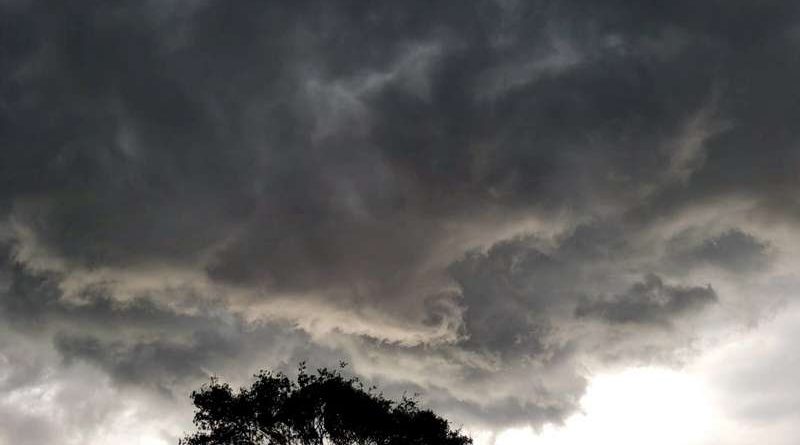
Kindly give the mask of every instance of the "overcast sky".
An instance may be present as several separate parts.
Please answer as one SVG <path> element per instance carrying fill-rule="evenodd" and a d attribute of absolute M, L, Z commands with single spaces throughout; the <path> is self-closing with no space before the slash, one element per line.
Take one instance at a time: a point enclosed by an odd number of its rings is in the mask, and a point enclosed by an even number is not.
<path fill-rule="evenodd" d="M 219 0 L 61 1 L 1 0 L 0 5 L 0 445 L 171 445 L 192 425 L 188 393 L 213 375 L 241 385 L 259 368 L 292 371 L 301 360 L 313 367 L 349 362 L 349 371 L 379 385 L 388 394 L 419 393 L 421 401 L 488 442 L 581 444 L 600 435 L 655 443 L 668 431 L 687 432 L 698 445 L 795 444 L 800 436 L 800 306 L 794 297 L 800 284 L 800 1 L 641 1 L 223 1 Z M 679 416 L 701 403 L 708 416 Z"/>

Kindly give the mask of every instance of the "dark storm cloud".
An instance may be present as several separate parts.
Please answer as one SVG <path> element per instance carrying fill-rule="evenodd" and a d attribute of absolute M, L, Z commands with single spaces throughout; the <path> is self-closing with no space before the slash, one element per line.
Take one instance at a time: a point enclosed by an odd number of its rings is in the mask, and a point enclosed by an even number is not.
<path fill-rule="evenodd" d="M 611 323 L 635 323 L 643 326 L 668 327 L 672 321 L 687 315 L 700 313 L 719 299 L 711 287 L 675 285 L 669 284 L 653 272 L 653 268 L 668 268 L 668 262 L 640 256 L 653 248 L 637 246 L 641 241 L 632 236 L 636 229 L 605 222 L 595 222 L 581 225 L 559 237 L 555 245 L 537 236 L 520 237 L 495 244 L 485 252 L 472 252 L 450 266 L 450 273 L 460 288 L 464 312 L 465 346 L 513 357 L 526 356 L 547 356 L 572 345 L 551 341 L 556 332 L 563 337 L 563 329 L 578 318 L 595 318 Z M 586 295 L 600 293 L 600 297 Z"/>
<path fill-rule="evenodd" d="M 15 198 L 45 194 L 24 217 L 43 241 L 68 259 L 91 265 L 191 258 L 210 249 L 220 248 L 209 265 L 210 276 L 223 281 L 266 281 L 278 290 L 306 290 L 361 281 L 389 282 L 397 270 L 410 274 L 442 236 L 442 225 L 483 210 L 574 206 L 583 210 L 603 200 L 633 198 L 631 191 L 648 184 L 669 156 L 656 149 L 704 106 L 717 79 L 715 69 L 693 62 L 718 53 L 719 36 L 705 36 L 665 60 L 627 47 L 662 38 L 657 32 L 677 25 L 657 22 L 655 36 L 639 36 L 633 12 L 608 10 L 608 28 L 569 32 L 592 20 L 554 6 L 506 11 L 491 2 L 469 7 L 376 4 L 365 9 L 259 3 L 233 5 L 212 3 L 186 11 L 184 16 L 164 18 L 145 6 L 100 4 L 90 10 L 40 6 L 42 17 L 19 31 L 29 50 L 10 56 L 17 69 L 7 80 L 7 146 L 25 140 L 27 154 L 11 149 L 5 164 Z M 558 51 L 559 38 L 576 48 L 578 61 L 549 76 L 523 84 L 486 102 L 478 97 L 482 87 L 504 79 L 485 80 L 487 69 Z M 426 79 L 429 91 L 411 91 L 405 86 L 412 74 Z M 566 182 L 565 175 L 580 174 L 584 185 Z M 596 37 L 606 33 L 611 42 L 600 45 Z M 177 44 L 167 37 L 181 29 Z M 527 21 L 505 18 L 520 13 Z"/>
<path fill-rule="evenodd" d="M 612 323 L 667 324 L 675 317 L 689 313 L 697 313 L 706 306 L 717 301 L 717 295 L 711 287 L 685 287 L 665 285 L 657 275 L 649 275 L 641 282 L 634 284 L 626 293 L 606 300 L 598 299 L 585 301 L 578 305 L 575 312 L 577 317 L 599 318 Z"/>
<path fill-rule="evenodd" d="M 688 230 L 679 234 L 669 241 L 668 248 L 677 267 L 688 269 L 699 266 L 708 265 L 715 266 L 736 273 L 746 272 L 767 267 L 771 259 L 773 247 L 766 242 L 750 234 L 737 229 L 731 229 L 719 234 L 700 240 L 696 230 Z"/>
<path fill-rule="evenodd" d="M 176 0 L 161 2 L 4 2 L 0 8 L 0 240 L 0 309 L 5 324 L 34 337 L 61 336 L 55 345 L 64 357 L 94 364 L 122 382 L 163 385 L 222 365 L 232 369 L 261 344 L 277 362 L 296 356 L 275 346 L 283 341 L 316 358 L 339 352 L 362 359 L 354 368 L 425 389 L 453 412 L 481 413 L 492 421 L 557 419 L 575 407 L 584 385 L 580 360 L 610 354 L 623 361 L 644 350 L 667 356 L 694 334 L 683 323 L 727 298 L 696 275 L 707 265 L 745 276 L 766 271 L 774 252 L 768 235 L 737 224 L 796 222 L 799 155 L 797 126 L 800 65 L 797 2 L 511 2 L 237 2 Z M 745 203 L 754 218 L 726 222 L 726 230 L 704 231 L 695 215 L 725 211 L 728 202 Z M 524 396 L 500 389 L 482 405 L 467 396 L 500 380 L 524 381 L 525 372 L 541 373 L 541 382 L 522 385 Z M 408 375 L 389 378 L 393 367 L 379 355 L 393 347 L 408 355 Z M 432 376 L 410 378 L 427 360 L 460 376 L 434 385 Z"/>
<path fill-rule="evenodd" d="M 214 353 L 221 351 L 230 358 L 234 356 L 238 345 L 224 339 L 214 338 L 195 338 L 188 344 L 164 342 L 143 342 L 129 345 L 120 341 L 112 342 L 105 342 L 93 337 L 75 337 L 63 335 L 56 339 L 56 348 L 61 354 L 72 359 L 81 359 L 97 364 L 123 383 L 155 384 L 167 386 L 175 380 L 199 380 L 207 376 L 203 369 L 204 364 L 212 362 Z"/>

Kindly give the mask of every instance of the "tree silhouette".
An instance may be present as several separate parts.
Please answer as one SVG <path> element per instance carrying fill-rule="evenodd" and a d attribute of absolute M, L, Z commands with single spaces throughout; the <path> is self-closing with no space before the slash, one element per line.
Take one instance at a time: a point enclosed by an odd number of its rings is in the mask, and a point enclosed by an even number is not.
<path fill-rule="evenodd" d="M 284 374 L 262 371 L 256 375 L 253 385 L 234 392 L 230 386 L 215 379 L 190 395 L 195 407 L 194 423 L 198 431 L 179 441 L 180 445 L 470 445 L 472 440 L 457 430 L 451 429 L 448 422 L 431 411 L 420 408 L 415 400 L 404 396 L 400 402 L 394 402 L 375 392 L 375 387 L 366 388 L 358 378 L 346 378 L 338 370 L 320 369 L 314 374 L 308 373 L 302 362 L 295 382 Z"/>

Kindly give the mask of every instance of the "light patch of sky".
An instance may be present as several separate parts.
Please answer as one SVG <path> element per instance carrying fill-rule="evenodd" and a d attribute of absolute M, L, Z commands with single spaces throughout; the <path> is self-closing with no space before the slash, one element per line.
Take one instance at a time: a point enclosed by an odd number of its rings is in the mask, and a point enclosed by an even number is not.
<path fill-rule="evenodd" d="M 703 444 L 709 433 L 713 419 L 713 410 L 710 400 L 701 380 L 689 373 L 659 368 L 630 368 L 620 372 L 598 375 L 593 378 L 581 403 L 581 412 L 568 418 L 562 426 L 547 425 L 538 433 L 531 428 L 518 428 L 506 430 L 495 437 L 495 445 L 572 445 L 594 443 L 611 443 L 622 445 L 648 443 L 654 445 L 679 443 L 688 445 Z"/>

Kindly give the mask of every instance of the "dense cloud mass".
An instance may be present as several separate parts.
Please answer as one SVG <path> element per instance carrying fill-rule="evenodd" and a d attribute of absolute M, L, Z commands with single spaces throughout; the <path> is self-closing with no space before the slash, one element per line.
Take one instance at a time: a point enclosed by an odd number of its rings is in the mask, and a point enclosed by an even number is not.
<path fill-rule="evenodd" d="M 417 391 L 434 406 L 465 423 L 491 427 L 558 422 L 575 410 L 593 369 L 630 364 L 682 362 L 709 333 L 751 324 L 791 294 L 775 291 L 774 278 L 793 274 L 792 246 L 798 246 L 800 142 L 800 4 L 793 1 L 642 1 L 578 2 L 494 0 L 470 2 L 226 1 L 204 0 L 64 2 L 15 0 L 0 2 L 0 318 L 7 341 L 0 342 L 0 443 L 50 443 L 22 432 L 59 435 L 74 443 L 108 439 L 98 430 L 121 405 L 79 418 L 16 409 L 28 388 L 84 386 L 89 374 L 104 380 L 108 393 L 134 392 L 144 403 L 172 405 L 209 374 L 241 380 L 260 367 L 291 368 L 299 359 L 321 364 L 350 361 L 352 370 L 395 391 Z M 76 397 L 69 395 L 47 402 L 56 411 Z"/>

